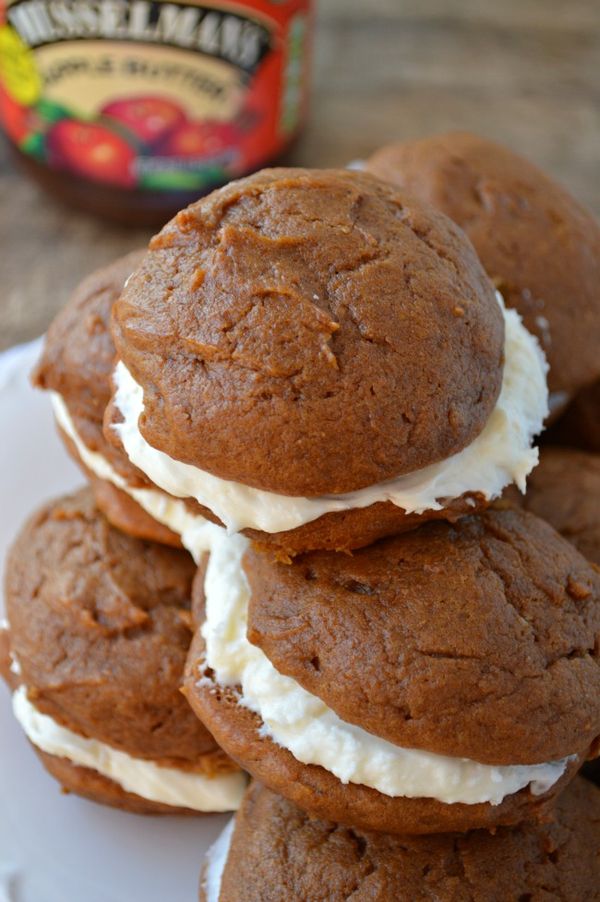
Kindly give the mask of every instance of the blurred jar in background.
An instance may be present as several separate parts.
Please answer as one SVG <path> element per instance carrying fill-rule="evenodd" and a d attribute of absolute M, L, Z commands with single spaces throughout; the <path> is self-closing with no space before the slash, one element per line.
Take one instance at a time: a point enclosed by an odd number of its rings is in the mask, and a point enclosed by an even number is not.
<path fill-rule="evenodd" d="M 87 210 L 125 223 L 156 225 L 193 200 L 217 186 L 275 161 L 297 134 L 305 116 L 312 17 L 310 0 L 211 0 L 209 5 L 189 0 L 0 0 L 0 122 L 21 163 L 38 182 L 62 199 Z"/>

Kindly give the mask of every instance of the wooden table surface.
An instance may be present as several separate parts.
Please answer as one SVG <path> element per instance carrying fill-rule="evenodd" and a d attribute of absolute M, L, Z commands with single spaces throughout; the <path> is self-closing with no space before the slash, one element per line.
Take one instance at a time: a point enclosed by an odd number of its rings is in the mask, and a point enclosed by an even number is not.
<path fill-rule="evenodd" d="M 565 183 L 573 193 L 600 214 L 600 75 L 600 8 L 597 0 L 488 0 L 321 0 L 317 31 L 312 109 L 308 127 L 293 153 L 292 163 L 320 166 L 340 166 L 390 140 L 454 128 L 472 129 L 505 143 L 534 160 Z M 76 282 L 88 271 L 147 241 L 149 232 L 120 229 L 56 205 L 12 167 L 3 144 L 0 149 L 0 349 L 41 334 Z"/>

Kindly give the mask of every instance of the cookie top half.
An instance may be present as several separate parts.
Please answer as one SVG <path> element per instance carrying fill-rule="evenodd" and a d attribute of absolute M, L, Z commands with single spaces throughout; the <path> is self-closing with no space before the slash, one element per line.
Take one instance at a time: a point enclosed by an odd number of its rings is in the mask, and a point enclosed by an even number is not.
<path fill-rule="evenodd" d="M 144 411 L 138 426 L 148 443 L 170 456 L 226 479 L 283 494 L 307 496 L 352 491 L 418 469 L 460 451 L 479 434 L 493 409 L 502 381 L 504 337 L 503 318 L 492 287 L 467 238 L 449 219 L 395 187 L 364 174 L 344 171 L 266 170 L 222 188 L 178 214 L 151 242 L 149 251 L 114 306 L 113 334 L 119 357 L 144 391 Z"/>
<path fill-rule="evenodd" d="M 120 294 L 127 279 L 143 259 L 144 251 L 138 250 L 121 257 L 109 265 L 93 272 L 77 286 L 66 304 L 49 327 L 40 359 L 32 375 L 33 382 L 37 387 L 57 392 L 66 405 L 77 432 L 88 448 L 101 453 L 121 475 L 134 482 L 145 482 L 141 473 L 131 464 L 122 452 L 105 440 L 103 433 L 103 416 L 112 392 L 111 378 L 115 362 L 115 349 L 109 327 L 113 303 Z"/>
<path fill-rule="evenodd" d="M 550 363 L 549 384 L 551 391 L 569 395 L 600 377 L 600 292 L 600 225 L 595 217 L 558 184 L 530 162 L 506 148 L 480 136 L 462 132 L 452 132 L 417 140 L 383 146 L 367 162 L 367 170 L 397 185 L 444 212 L 467 232 L 488 274 L 500 290 L 508 306 L 519 310 L 529 331 L 538 336 Z"/>

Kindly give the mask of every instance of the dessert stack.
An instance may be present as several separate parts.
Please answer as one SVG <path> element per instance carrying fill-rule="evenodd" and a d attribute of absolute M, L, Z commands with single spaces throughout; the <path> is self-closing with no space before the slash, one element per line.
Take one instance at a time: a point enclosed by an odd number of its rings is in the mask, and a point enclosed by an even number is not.
<path fill-rule="evenodd" d="M 103 516 L 93 496 L 103 494 L 91 470 L 86 470 L 92 487 L 47 503 L 25 523 L 6 560 L 5 592 L 7 621 L 0 633 L 0 670 L 11 688 L 14 714 L 47 770 L 66 790 L 104 804 L 142 814 L 193 814 L 236 810 L 246 786 L 246 776 L 218 747 L 214 739 L 191 712 L 179 689 L 191 636 L 191 590 L 195 569 L 193 559 L 167 530 L 118 530 Z M 110 394 L 113 349 L 108 328 L 111 306 L 140 255 L 134 254 L 91 276 L 79 288 L 49 330 L 34 380 L 52 390 L 58 427 L 71 453 L 77 454 L 72 438 L 61 430 L 61 413 L 68 408 L 81 448 L 96 461 L 106 446 L 102 438 L 102 416 Z M 114 454 L 115 466 L 127 474 L 133 468 Z"/>
<path fill-rule="evenodd" d="M 148 755 L 155 768 L 180 768 L 186 778 L 231 782 L 211 811 L 238 806 L 242 768 L 254 778 L 236 817 L 208 856 L 199 891 L 206 902 L 431 898 L 452 899 L 598 898 L 600 793 L 577 774 L 584 761 L 600 753 L 600 573 L 574 545 L 518 499 L 539 458 L 534 442 L 548 415 L 547 360 L 512 296 L 454 220 L 405 187 L 363 172 L 278 169 L 231 183 L 176 215 L 146 250 L 87 280 L 50 330 L 34 381 L 50 391 L 61 436 L 90 481 L 91 489 L 45 508 L 24 530 L 8 565 L 8 645 L 27 709 L 85 737 L 140 757 L 141 734 L 163 737 L 161 750 Z M 552 376 L 554 394 L 579 387 L 593 356 L 581 345 L 578 368 Z M 177 688 L 186 651 L 184 691 L 189 707 L 170 719 L 154 696 Z M 43 753 L 43 729 L 33 735 L 16 705 L 17 717 Z M 164 649 L 178 627 L 181 633 L 172 662 Z M 108 659 L 115 682 L 109 694 L 103 682 Z M 582 343 L 599 322 L 598 302 Z M 93 723 L 75 718 L 80 709 L 93 713 Z M 560 227 L 569 235 L 568 209 Z"/>

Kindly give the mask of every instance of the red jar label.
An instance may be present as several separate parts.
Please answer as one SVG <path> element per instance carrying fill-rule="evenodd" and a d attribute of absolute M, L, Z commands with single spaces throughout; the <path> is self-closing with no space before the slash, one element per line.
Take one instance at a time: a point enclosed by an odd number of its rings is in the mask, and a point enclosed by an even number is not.
<path fill-rule="evenodd" d="M 164 2 L 160 0 L 8 0 L 0 8 L 0 120 L 7 134 L 20 150 L 50 167 L 115 186 L 170 191 L 203 189 L 259 167 L 282 151 L 302 121 L 306 103 L 307 63 L 310 33 L 310 0 L 246 0 L 235 3 Z"/>

